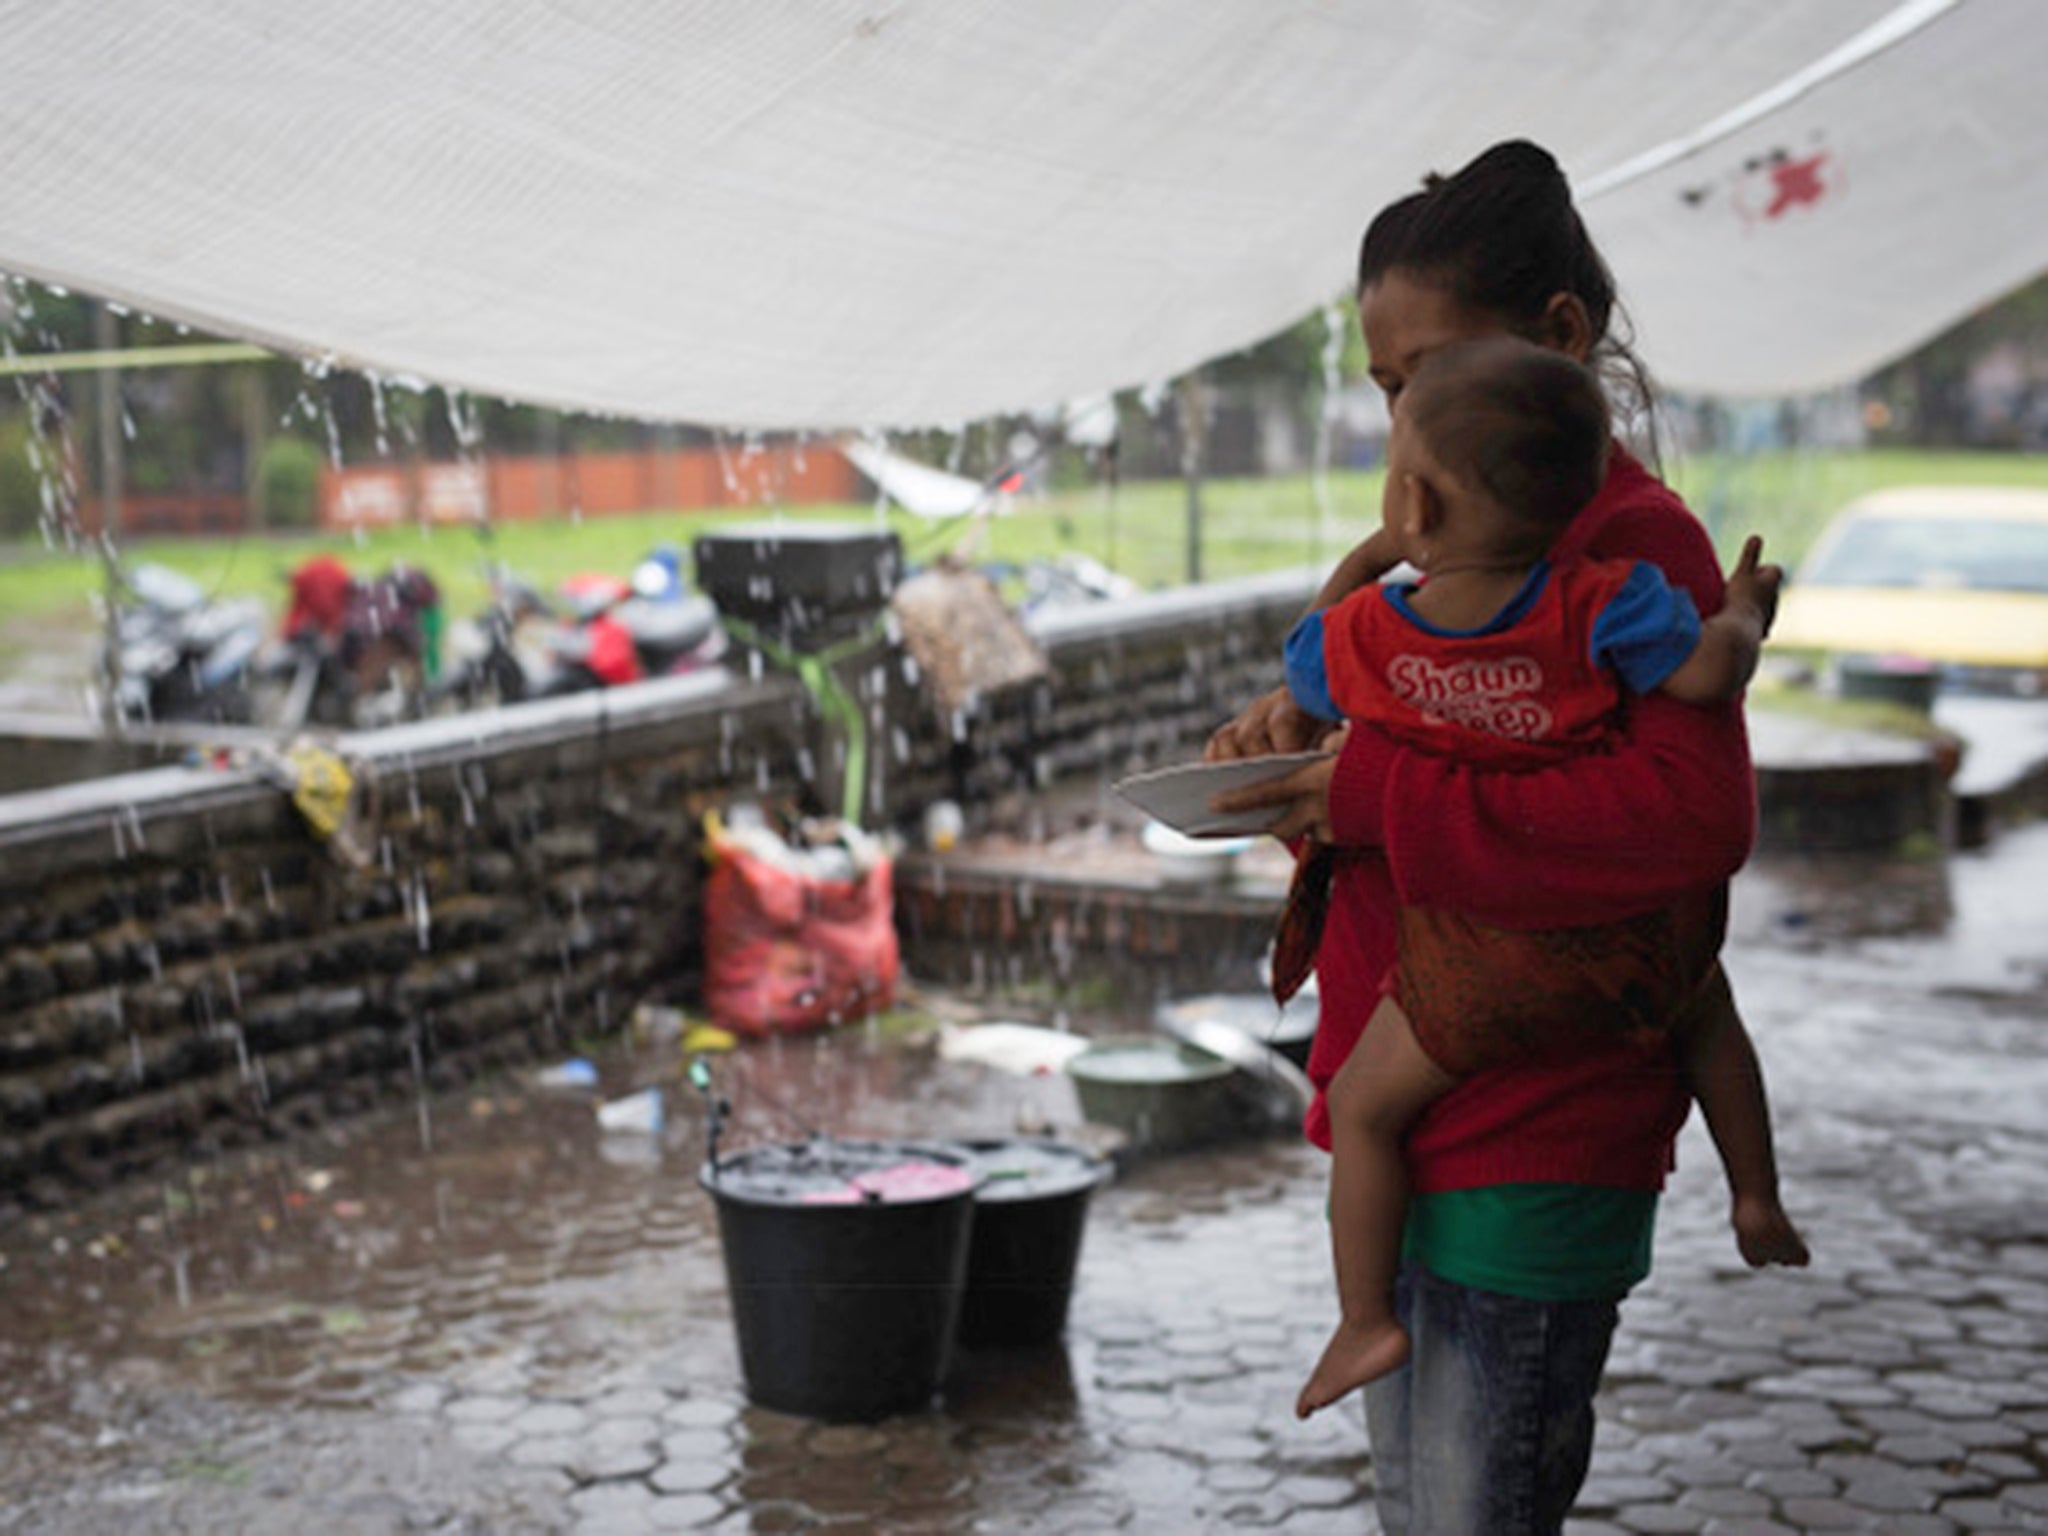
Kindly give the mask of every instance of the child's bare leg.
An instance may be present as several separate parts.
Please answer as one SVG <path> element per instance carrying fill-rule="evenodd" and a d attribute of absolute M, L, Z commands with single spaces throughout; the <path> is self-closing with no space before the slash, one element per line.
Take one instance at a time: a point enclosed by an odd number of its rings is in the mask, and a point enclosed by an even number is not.
<path fill-rule="evenodd" d="M 1408 1018 L 1391 999 L 1383 999 L 1329 1090 L 1333 1153 L 1329 1213 L 1341 1319 L 1297 1401 L 1297 1416 L 1305 1417 L 1368 1382 L 1400 1367 L 1408 1357 L 1409 1341 L 1393 1315 L 1392 1292 L 1401 1249 L 1408 1197 L 1408 1178 L 1402 1141 L 1423 1109 L 1455 1081 L 1433 1063 L 1417 1042 Z"/>
<path fill-rule="evenodd" d="M 1719 1152 L 1731 1193 L 1731 1218 L 1741 1256 L 1753 1267 L 1775 1264 L 1806 1266 L 1811 1255 L 1780 1202 L 1767 1099 L 1761 1069 L 1721 967 L 1717 964 L 1690 1005 L 1680 1027 L 1685 1072 Z"/>

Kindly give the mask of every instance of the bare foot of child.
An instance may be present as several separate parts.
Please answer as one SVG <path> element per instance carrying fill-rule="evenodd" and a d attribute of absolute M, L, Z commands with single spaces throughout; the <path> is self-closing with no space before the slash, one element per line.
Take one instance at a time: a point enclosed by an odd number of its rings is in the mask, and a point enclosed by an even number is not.
<path fill-rule="evenodd" d="M 1390 1320 L 1370 1325 L 1339 1324 L 1296 1402 L 1297 1418 L 1305 1418 L 1357 1388 L 1401 1367 L 1409 1359 L 1410 1343 L 1404 1330 Z"/>
<path fill-rule="evenodd" d="M 1810 1262 L 1810 1250 L 1777 1200 L 1746 1199 L 1735 1201 L 1732 1220 L 1740 1253 L 1750 1266 L 1783 1265 L 1805 1268 Z"/>

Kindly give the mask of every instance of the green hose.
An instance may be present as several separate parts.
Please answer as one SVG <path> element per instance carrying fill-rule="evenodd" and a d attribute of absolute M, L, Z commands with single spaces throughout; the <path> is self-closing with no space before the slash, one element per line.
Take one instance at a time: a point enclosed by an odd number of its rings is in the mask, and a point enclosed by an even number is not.
<path fill-rule="evenodd" d="M 867 745 L 865 721 L 858 704 L 833 673 L 831 668 L 871 647 L 884 633 L 884 621 L 880 615 L 860 634 L 815 654 L 790 650 L 739 619 L 722 617 L 721 622 L 733 637 L 763 654 L 773 663 L 795 674 L 828 722 L 836 722 L 845 730 L 847 743 L 847 764 L 842 796 L 842 819 L 853 826 L 862 825 L 861 810 L 867 783 Z"/>

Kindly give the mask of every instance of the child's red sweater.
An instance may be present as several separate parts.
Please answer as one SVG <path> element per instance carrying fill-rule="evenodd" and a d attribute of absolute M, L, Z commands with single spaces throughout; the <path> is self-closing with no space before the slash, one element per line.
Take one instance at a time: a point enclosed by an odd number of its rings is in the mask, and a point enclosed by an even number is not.
<path fill-rule="evenodd" d="M 1526 929 L 1602 922 L 1666 902 L 1717 903 L 1751 847 L 1755 826 L 1754 783 L 1739 705 L 1710 710 L 1654 695 L 1633 701 L 1627 741 L 1620 749 L 1529 772 L 1484 772 L 1401 746 L 1368 728 L 1355 728 L 1329 788 L 1333 837 L 1342 848 L 1317 967 L 1322 1013 L 1308 1068 L 1319 1091 L 1304 1125 L 1313 1143 L 1330 1145 L 1323 1090 L 1347 1056 L 1375 1005 L 1393 955 L 1396 901 L 1454 910 L 1498 926 Z M 1419 1194 L 1521 1181 L 1660 1188 L 1690 1102 L 1670 1045 L 1610 1050 L 1563 1067 L 1503 1069 L 1466 1080 L 1431 1106 L 1406 1143 Z M 1710 540 L 1677 496 L 1617 447 L 1602 491 L 1575 519 L 1554 554 L 1651 560 L 1708 615 L 1722 606 L 1723 582 Z"/>

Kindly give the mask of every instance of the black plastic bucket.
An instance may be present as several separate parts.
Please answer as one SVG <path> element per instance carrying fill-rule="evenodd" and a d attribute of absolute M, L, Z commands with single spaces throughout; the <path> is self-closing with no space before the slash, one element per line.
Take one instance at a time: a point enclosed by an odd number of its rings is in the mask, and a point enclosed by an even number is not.
<path fill-rule="evenodd" d="M 982 1180 L 976 1193 L 966 1288 L 959 1321 L 959 1342 L 970 1348 L 1034 1346 L 1057 1340 L 1063 1331 L 1072 1293 L 1090 1195 L 1111 1176 L 1111 1166 L 1082 1147 L 1039 1138 L 958 1142 Z"/>
<path fill-rule="evenodd" d="M 741 1151 L 702 1169 L 699 1182 L 714 1196 L 747 1393 L 759 1407 L 835 1421 L 868 1421 L 925 1406 L 947 1369 L 966 1276 L 977 1174 L 959 1149 L 925 1143 L 821 1140 Z"/>

